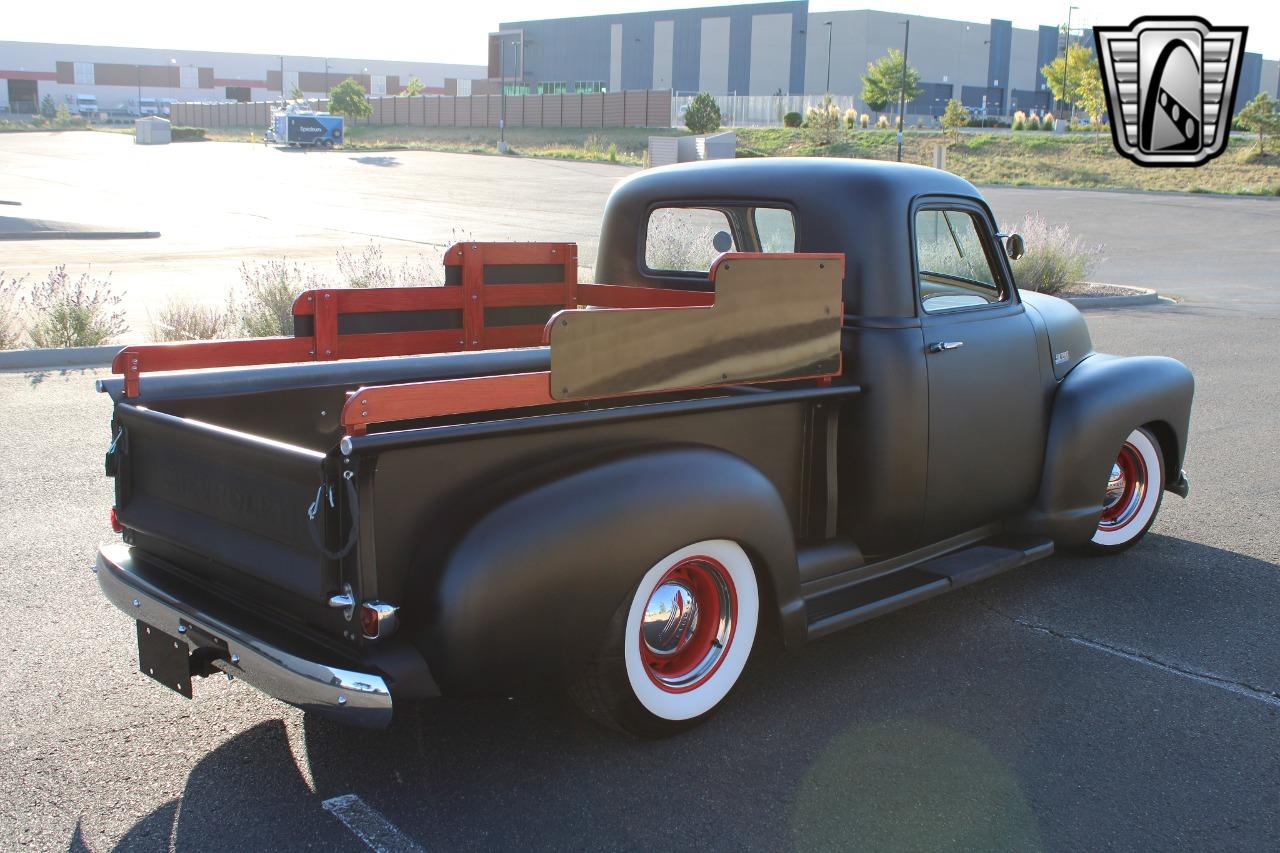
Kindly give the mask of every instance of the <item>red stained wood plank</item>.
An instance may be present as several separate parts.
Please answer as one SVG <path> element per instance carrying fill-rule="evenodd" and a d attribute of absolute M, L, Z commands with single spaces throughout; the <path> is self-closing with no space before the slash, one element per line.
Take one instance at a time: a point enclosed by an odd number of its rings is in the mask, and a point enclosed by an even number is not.
<path fill-rule="evenodd" d="M 337 289 L 329 291 L 308 291 L 299 296 L 292 311 L 295 316 L 306 316 L 314 314 L 315 299 L 324 292 L 334 293 L 339 313 L 360 313 L 394 311 L 437 310 L 460 309 L 464 306 L 461 288 L 442 286 L 353 289 Z"/>
<path fill-rule="evenodd" d="M 565 283 L 553 283 L 551 284 L 526 284 L 488 285 L 484 287 L 483 301 L 486 306 L 493 307 L 547 305 L 561 305 L 565 303 Z"/>
<path fill-rule="evenodd" d="M 349 397 L 342 413 L 342 422 L 349 432 L 362 432 L 372 424 L 509 408 L 547 405 L 555 402 L 550 393 L 549 372 L 536 372 L 409 383 L 361 388 Z"/>
<path fill-rule="evenodd" d="M 412 332 L 378 333 L 338 336 L 338 358 L 364 358 L 450 352 L 460 351 L 464 349 L 461 329 L 449 329 Z"/>
<path fill-rule="evenodd" d="M 694 307 L 708 307 L 714 303 L 714 293 L 694 291 L 684 291 L 662 288 L 619 285 L 579 284 L 577 288 L 577 301 L 580 305 L 610 308 Z"/>

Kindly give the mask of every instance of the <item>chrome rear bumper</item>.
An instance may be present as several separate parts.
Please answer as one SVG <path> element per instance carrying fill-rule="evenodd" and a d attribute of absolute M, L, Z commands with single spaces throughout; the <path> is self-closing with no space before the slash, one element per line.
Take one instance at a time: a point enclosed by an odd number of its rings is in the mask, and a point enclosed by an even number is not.
<path fill-rule="evenodd" d="M 176 637 L 186 637 L 189 632 L 179 628 L 183 622 L 226 641 L 228 659 L 214 661 L 214 666 L 281 701 L 349 725 L 382 729 L 391 722 L 393 703 L 389 688 L 382 676 L 353 671 L 304 658 L 274 646 L 229 623 L 180 600 L 138 572 L 130 547 L 118 542 L 99 549 L 95 569 L 102 592 L 118 608 L 133 618 Z"/>

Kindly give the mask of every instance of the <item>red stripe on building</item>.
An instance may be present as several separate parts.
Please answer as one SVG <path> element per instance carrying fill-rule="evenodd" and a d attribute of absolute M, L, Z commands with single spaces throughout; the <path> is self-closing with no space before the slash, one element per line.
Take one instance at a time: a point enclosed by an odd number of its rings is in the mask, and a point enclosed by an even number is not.
<path fill-rule="evenodd" d="M 57 74 L 55 71 L 44 72 L 38 71 L 14 71 L 0 70 L 0 79 L 18 80 L 57 81 Z"/>

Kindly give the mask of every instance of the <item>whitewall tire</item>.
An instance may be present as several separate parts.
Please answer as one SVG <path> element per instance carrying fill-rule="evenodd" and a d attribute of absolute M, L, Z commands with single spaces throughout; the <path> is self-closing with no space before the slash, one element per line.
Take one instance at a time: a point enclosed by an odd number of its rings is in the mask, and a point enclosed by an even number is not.
<path fill-rule="evenodd" d="M 1134 429 L 1120 449 L 1112 466 L 1104 495 L 1103 509 L 1089 547 L 1096 552 L 1109 553 L 1130 547 L 1143 537 L 1154 521 L 1160 506 L 1165 484 L 1164 460 L 1158 442 L 1152 434 L 1143 429 Z"/>
<path fill-rule="evenodd" d="M 735 541 L 717 539 L 698 542 L 672 552 L 650 568 L 616 611 L 603 647 L 572 689 L 574 697 L 587 713 L 604 723 L 639 736 L 663 736 L 687 729 L 701 721 L 720 705 L 741 676 L 754 645 L 759 619 L 760 598 L 756 576 L 749 557 Z"/>

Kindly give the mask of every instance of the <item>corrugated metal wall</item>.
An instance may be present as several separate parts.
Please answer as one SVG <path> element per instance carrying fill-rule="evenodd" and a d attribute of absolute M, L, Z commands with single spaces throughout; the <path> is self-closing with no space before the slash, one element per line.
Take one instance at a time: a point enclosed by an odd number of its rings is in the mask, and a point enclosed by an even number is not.
<path fill-rule="evenodd" d="M 508 96 L 506 100 L 506 122 L 508 127 L 667 127 L 670 123 L 672 97 L 670 90 L 642 90 L 623 92 L 580 94 Z M 353 124 L 447 127 L 498 127 L 503 102 L 500 95 L 448 96 L 421 96 L 403 96 L 368 99 L 373 111 L 369 118 L 356 120 Z M 174 103 L 171 109 L 171 119 L 174 125 L 210 128 L 229 127 L 267 128 L 272 104 L 264 102 L 249 103 Z M 321 100 L 319 108 L 328 106 Z"/>

